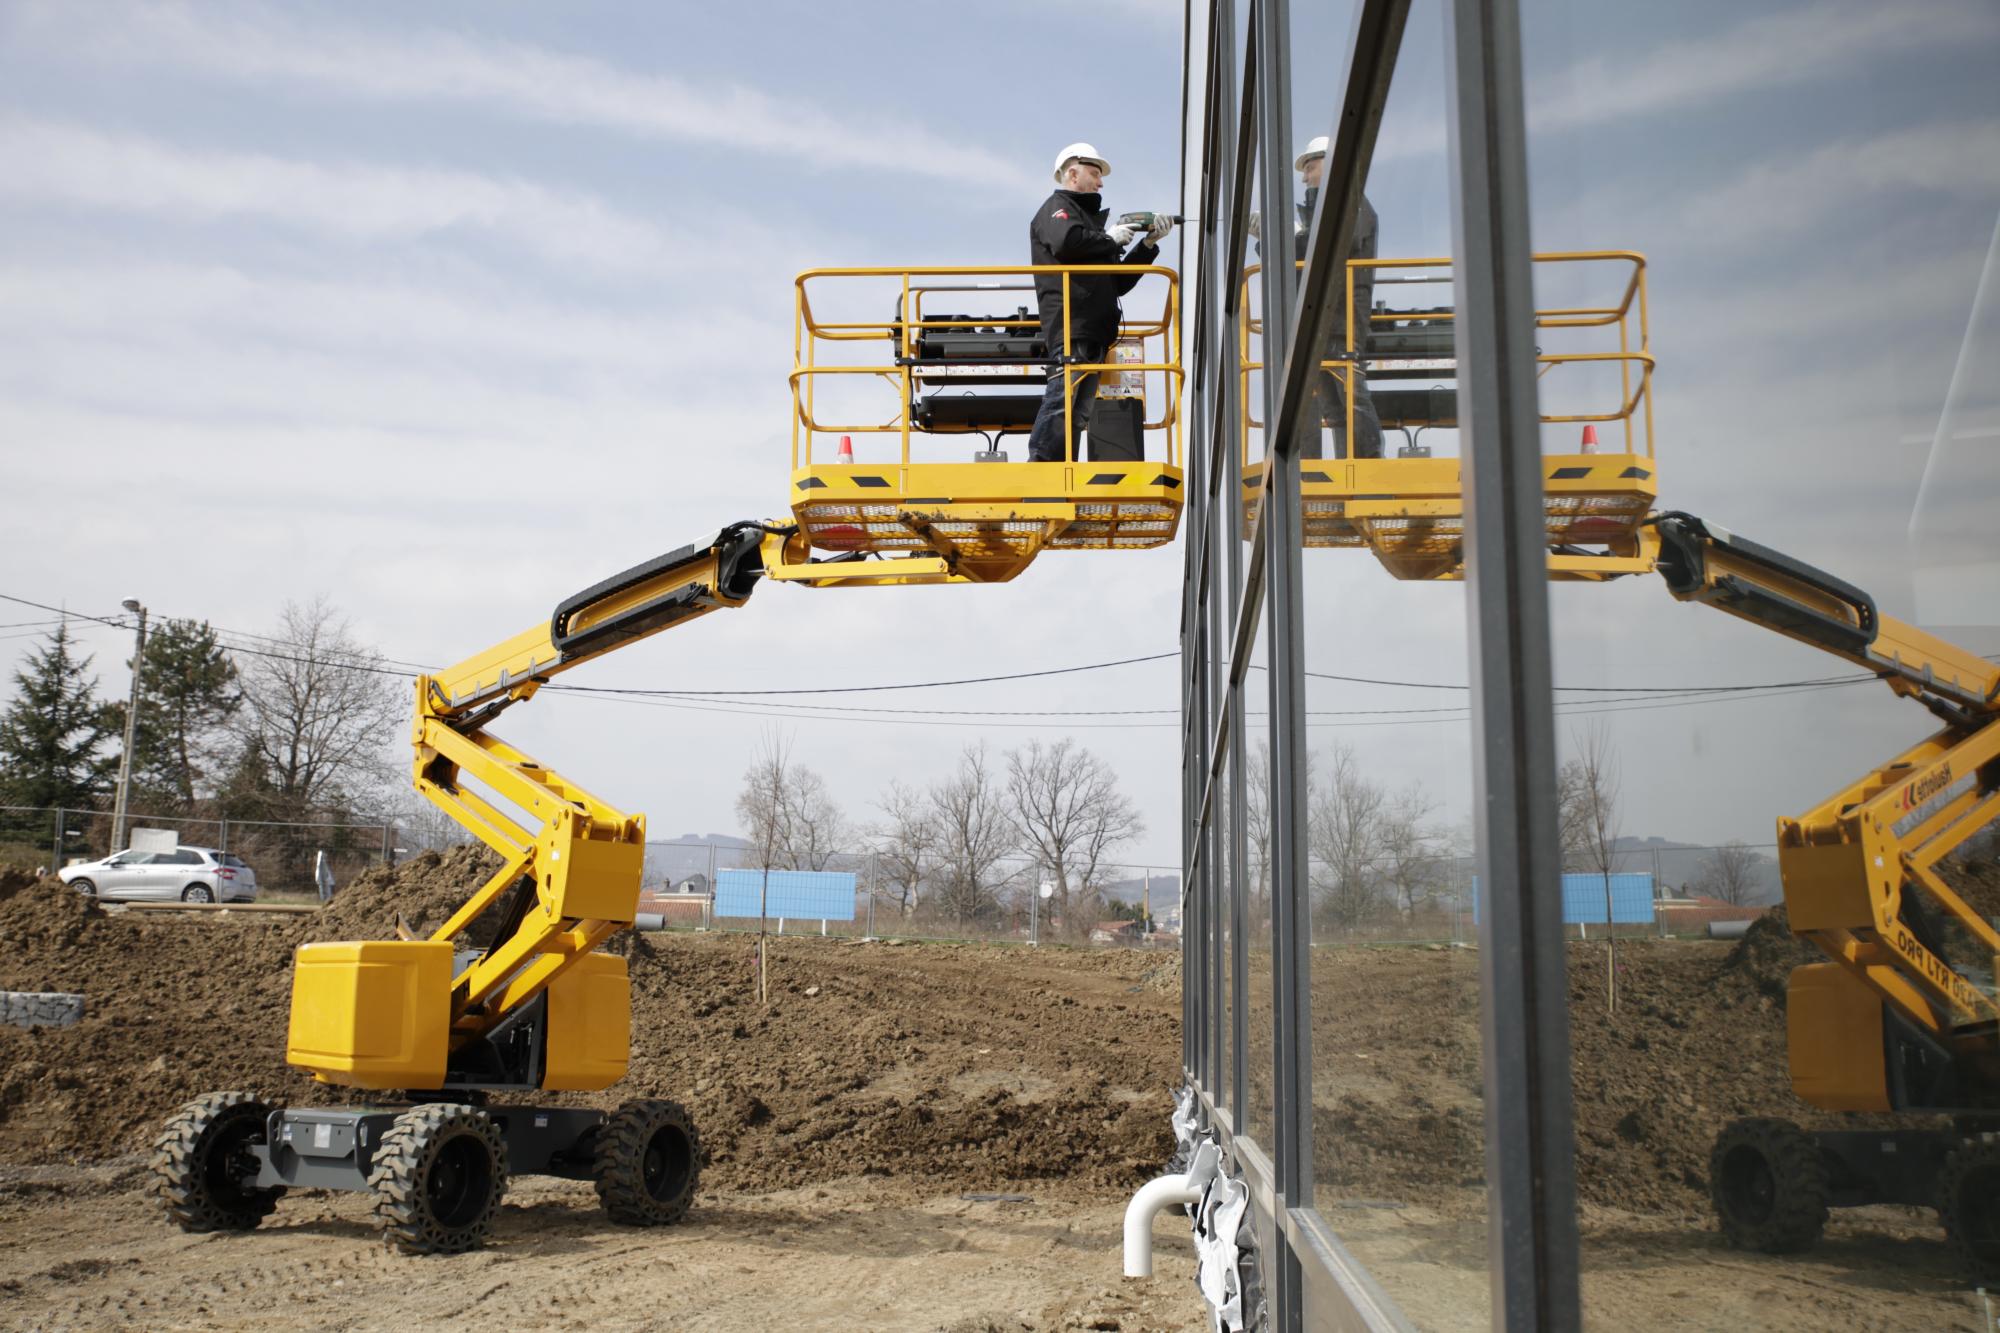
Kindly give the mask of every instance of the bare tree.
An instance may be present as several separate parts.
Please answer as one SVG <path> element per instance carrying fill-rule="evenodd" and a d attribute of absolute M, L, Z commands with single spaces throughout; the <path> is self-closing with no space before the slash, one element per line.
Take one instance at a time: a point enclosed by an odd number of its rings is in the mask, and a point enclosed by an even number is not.
<path fill-rule="evenodd" d="M 1607 924 L 1607 1009 L 1616 1010 L 1616 940 L 1610 877 L 1614 868 L 1616 842 L 1619 835 L 1620 764 L 1608 731 L 1600 721 L 1571 732 L 1576 755 L 1563 767 L 1574 765 L 1576 816 L 1582 828 L 1585 869 L 1602 876 Z"/>
<path fill-rule="evenodd" d="M 784 794 L 793 777 L 790 737 L 778 731 L 767 731 L 743 778 L 743 784 L 736 798 L 735 809 L 758 859 L 758 869 L 790 868 L 779 863 L 780 852 L 790 840 L 786 826 L 790 813 Z"/>
<path fill-rule="evenodd" d="M 257 651 L 237 650 L 249 659 L 241 674 L 242 705 L 235 719 L 243 754 L 238 771 L 254 774 L 254 794 L 275 818 L 297 819 L 310 812 L 357 808 L 373 803 L 393 777 L 392 755 L 406 728 L 409 703 L 393 672 L 383 667 L 378 654 L 355 639 L 348 621 L 322 597 L 307 604 L 286 603 L 278 633 Z"/>
<path fill-rule="evenodd" d="M 1245 764 L 1246 801 L 1245 806 L 1245 830 L 1248 862 L 1250 919 L 1254 927 L 1260 929 L 1271 921 L 1273 847 L 1270 790 L 1271 761 L 1268 742 L 1260 737 L 1256 744 L 1254 754 Z M 1319 787 L 1314 756 L 1309 752 L 1305 755 L 1308 804 Z"/>
<path fill-rule="evenodd" d="M 735 805 L 764 869 L 823 871 L 843 849 L 848 837 L 847 821 L 823 778 L 813 770 L 792 761 L 790 737 L 768 734 L 744 777 Z"/>
<path fill-rule="evenodd" d="M 1380 844 L 1384 862 L 1381 872 L 1393 896 L 1394 904 L 1407 921 L 1447 885 L 1446 859 L 1447 835 L 1430 822 L 1437 805 L 1421 786 L 1413 783 L 1392 797 L 1382 820 Z"/>
<path fill-rule="evenodd" d="M 1587 784 L 1582 764 L 1577 758 L 1571 758 L 1559 764 L 1556 781 L 1559 844 L 1564 871 L 1583 871 L 1590 865 L 1589 850 Z"/>
<path fill-rule="evenodd" d="M 878 865 L 877 891 L 887 888 L 901 918 L 912 916 L 922 900 L 928 880 L 935 870 L 942 840 L 938 814 L 929 795 L 893 780 L 877 804 L 887 821 L 871 830 Z"/>
<path fill-rule="evenodd" d="M 1351 748 L 1338 742 L 1330 752 L 1323 781 L 1311 782 L 1307 834 L 1313 863 L 1313 889 L 1319 915 L 1331 926 L 1350 930 L 1374 918 L 1383 904 L 1384 890 L 1377 866 L 1384 853 L 1387 792 L 1367 778 Z"/>
<path fill-rule="evenodd" d="M 930 799 L 938 820 L 940 860 L 932 901 L 938 910 L 962 925 L 978 920 L 990 920 L 998 913 L 1000 889 L 1007 877 L 999 872 L 1000 861 L 1015 849 L 1013 824 L 1005 812 L 1003 787 L 989 762 L 984 744 L 965 747 L 954 774 L 932 787 Z"/>
<path fill-rule="evenodd" d="M 1007 753 L 1006 791 L 1018 841 L 1036 860 L 1056 892 L 1051 902 L 1055 919 L 1069 935 L 1085 934 L 1094 922 L 1100 890 L 1098 876 L 1107 850 L 1139 834 L 1145 825 L 1137 809 L 1118 788 L 1116 775 L 1100 758 L 1066 737 L 1046 747 L 1038 740 Z"/>
<path fill-rule="evenodd" d="M 1732 840 L 1722 846 L 1711 848 L 1703 861 L 1696 883 L 1698 891 L 1735 906 L 1747 906 L 1759 886 L 1758 865 L 1765 860 L 1740 840 Z"/>
<path fill-rule="evenodd" d="M 815 771 L 794 765 L 791 780 L 782 795 L 786 816 L 783 826 L 787 838 L 780 851 L 787 868 L 822 872 L 844 851 L 849 840 L 848 823 L 825 780 Z"/>

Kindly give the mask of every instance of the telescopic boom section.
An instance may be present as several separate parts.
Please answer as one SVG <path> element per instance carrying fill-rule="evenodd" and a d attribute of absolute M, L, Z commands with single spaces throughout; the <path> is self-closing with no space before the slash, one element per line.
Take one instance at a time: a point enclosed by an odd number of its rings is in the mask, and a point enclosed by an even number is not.
<path fill-rule="evenodd" d="M 641 881 L 645 832 L 643 816 L 626 815 L 485 730 L 504 708 L 530 697 L 552 677 L 621 647 L 717 610 L 744 605 L 765 569 L 763 546 L 781 546 L 790 529 L 748 522 L 730 525 L 712 538 L 635 566 L 564 601 L 547 622 L 440 673 L 419 677 L 412 735 L 416 788 L 506 860 L 502 868 L 430 937 L 448 941 L 512 888 L 502 927 L 484 954 L 454 978 L 451 1013 L 454 1045 L 483 1034 L 544 991 L 553 980 L 634 918 Z M 498 802 L 526 814 L 525 822 Z"/>
<path fill-rule="evenodd" d="M 1943 729 L 1803 815 L 1779 823 L 1779 859 L 1790 925 L 1906 1019 L 1950 1048 L 1992 1051 L 2000 1004 L 1995 1002 L 2000 933 L 1937 875 L 1935 866 L 2000 814 L 2000 666 L 1882 614 L 1866 593 L 1832 576 L 1688 515 L 1668 512 L 1656 519 L 1657 567 L 1678 599 L 1698 601 L 1815 646 L 1878 674 L 1898 693 L 1919 701 L 1946 723 Z M 1794 1042 L 1794 1069 L 1813 1062 Z M 1835 986 L 1825 1004 L 1846 1004 Z"/>

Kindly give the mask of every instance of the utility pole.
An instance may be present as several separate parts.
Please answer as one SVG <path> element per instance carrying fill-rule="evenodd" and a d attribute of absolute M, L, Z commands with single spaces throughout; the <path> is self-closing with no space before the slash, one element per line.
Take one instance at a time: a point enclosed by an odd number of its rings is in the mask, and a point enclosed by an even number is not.
<path fill-rule="evenodd" d="M 123 745 L 117 780 L 111 836 L 111 850 L 113 854 L 124 849 L 130 777 L 136 718 L 139 708 L 144 651 L 146 638 L 147 610 L 137 599 L 127 598 L 122 603 L 123 608 L 137 615 L 136 649 L 132 664 L 130 697 L 124 727 Z"/>

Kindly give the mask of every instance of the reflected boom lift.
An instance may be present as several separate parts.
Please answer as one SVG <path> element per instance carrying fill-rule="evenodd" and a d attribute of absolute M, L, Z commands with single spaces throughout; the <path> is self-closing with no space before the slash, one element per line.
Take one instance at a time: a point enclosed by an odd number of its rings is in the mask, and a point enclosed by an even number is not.
<path fill-rule="evenodd" d="M 275 1107 L 243 1092 L 210 1093 L 171 1118 L 157 1146 L 153 1189 L 173 1221 L 190 1231 L 255 1228 L 289 1186 L 369 1191 L 385 1238 L 406 1253 L 460 1252 L 483 1242 L 511 1174 L 591 1179 L 612 1220 L 637 1226 L 675 1223 L 691 1205 L 702 1155 L 688 1110 L 669 1100 L 630 1100 L 613 1113 L 494 1097 L 610 1088 L 628 1069 L 631 1010 L 626 960 L 599 947 L 634 922 L 641 885 L 646 825 L 501 740 L 491 725 L 558 675 L 716 610 L 742 607 L 762 580 L 826 587 L 1006 582 L 1047 551 L 1147 549 L 1173 540 L 1180 513 L 1178 284 L 1171 269 L 1077 265 L 1060 271 L 1143 276 L 1134 298 L 1158 300 L 1154 314 L 1125 320 L 1113 362 L 1088 363 L 1044 345 L 1019 297 L 1038 270 L 1025 268 L 825 269 L 801 274 L 797 285 L 790 518 L 738 524 L 613 576 L 562 601 L 546 621 L 446 670 L 418 677 L 411 736 L 415 787 L 503 859 L 502 867 L 427 938 L 305 944 L 296 955 L 286 1059 L 321 1082 L 361 1090 L 368 1102 L 338 1107 Z M 1003 439 L 1028 429 L 1046 377 L 1058 367 L 1072 390 L 1083 374 L 1104 373 L 1111 407 L 1092 419 L 1090 458 L 1008 464 Z M 852 434 L 894 437 L 895 458 L 854 461 Z M 935 457 L 970 433 L 988 442 L 971 463 Z M 938 296 L 988 313 L 931 315 L 923 303 Z M 844 431 L 834 462 L 814 458 L 816 441 Z M 490 942 L 461 952 L 459 936 L 477 921 Z M 1160 416 L 1146 419 L 1148 381 L 1160 388 Z M 873 413 L 845 426 L 820 418 L 848 410 Z M 861 305 L 852 319 L 816 311 L 815 298 L 832 308 Z M 992 389 L 1025 382 L 1038 386 L 1031 396 Z M 1164 456 L 1145 457 L 1149 432 Z"/>
<path fill-rule="evenodd" d="M 1937 867 L 2000 816 L 2000 666 L 1880 612 L 1869 594 L 1829 574 L 1683 512 L 1656 512 L 1644 258 L 1632 251 L 1536 255 L 1538 288 L 1560 270 L 1612 270 L 1624 278 L 1611 300 L 1537 312 L 1542 379 L 1593 367 L 1618 375 L 1613 404 L 1542 415 L 1543 424 L 1581 423 L 1589 429 L 1583 453 L 1544 455 L 1546 536 L 1551 579 L 1597 581 L 1656 571 L 1675 598 L 1712 607 L 1860 666 L 1937 717 L 1943 728 L 1799 816 L 1778 820 L 1778 859 L 1790 929 L 1828 957 L 1792 971 L 1786 988 L 1789 1073 L 1795 1095 L 1822 1111 L 1897 1114 L 1898 1126 L 1809 1131 L 1778 1117 L 1737 1120 L 1721 1132 L 1711 1154 L 1710 1191 L 1723 1231 L 1735 1245 L 1776 1253 L 1803 1251 L 1819 1238 L 1830 1208 L 1885 1203 L 1935 1207 L 1960 1258 L 1979 1276 L 2000 1275 L 2000 945 L 1992 917 L 2000 903 L 1968 904 Z M 1378 301 L 1363 357 L 1329 356 L 1322 369 L 1344 384 L 1365 376 L 1386 432 L 1401 429 L 1409 442 L 1391 458 L 1307 457 L 1299 461 L 1305 545 L 1369 549 L 1396 578 L 1452 579 L 1462 575 L 1463 500 L 1456 459 L 1438 459 L 1416 442 L 1424 429 L 1456 425 L 1449 306 L 1393 311 Z M 1350 266 L 1346 347 L 1354 347 L 1353 268 L 1376 267 L 1376 280 L 1434 281 L 1448 260 L 1359 260 Z M 1254 523 L 1264 464 L 1249 453 L 1259 427 L 1246 408 L 1241 424 L 1245 510 Z M 1246 291 L 1239 334 L 1246 406 L 1258 324 Z M 1598 424 L 1622 439 L 1622 449 L 1600 454 L 1593 446 Z M 1604 337 L 1606 346 L 1562 351 L 1564 336 Z M 1346 428 L 1336 439 L 1354 439 L 1352 395 L 1345 396 Z"/>

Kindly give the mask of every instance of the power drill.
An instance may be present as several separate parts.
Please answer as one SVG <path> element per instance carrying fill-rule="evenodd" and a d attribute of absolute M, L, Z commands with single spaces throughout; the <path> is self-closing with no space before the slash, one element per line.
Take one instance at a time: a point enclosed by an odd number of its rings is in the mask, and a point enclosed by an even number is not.
<path fill-rule="evenodd" d="M 1149 211 L 1137 211 L 1122 214 L 1116 219 L 1117 223 L 1132 227 L 1136 230 L 1148 232 L 1160 229 L 1164 224 L 1180 225 L 1183 220 L 1182 216 Z"/>

